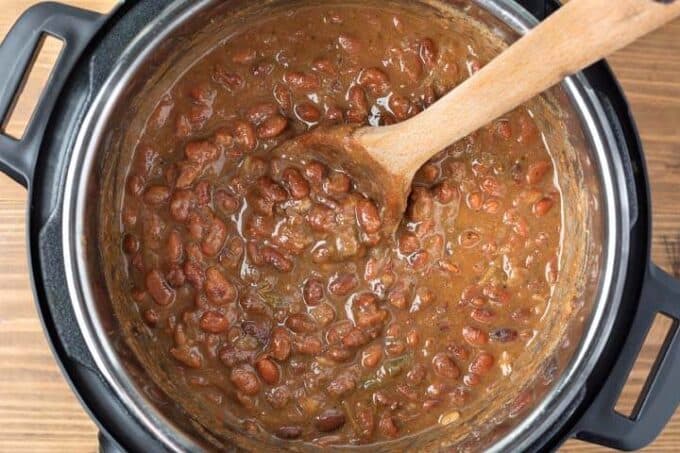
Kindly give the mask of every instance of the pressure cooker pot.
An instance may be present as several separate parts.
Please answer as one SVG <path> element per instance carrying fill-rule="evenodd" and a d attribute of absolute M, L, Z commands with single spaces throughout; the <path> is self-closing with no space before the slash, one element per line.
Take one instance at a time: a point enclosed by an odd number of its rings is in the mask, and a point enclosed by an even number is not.
<path fill-rule="evenodd" d="M 123 286 L 120 213 L 126 172 L 133 157 L 134 143 L 156 105 L 148 99 L 158 99 L 202 56 L 226 40 L 240 22 L 311 4 L 304 1 L 160 1 L 122 2 L 108 17 L 53 3 L 37 4 L 20 18 L 0 47 L 0 117 L 6 116 L 44 33 L 63 39 L 65 46 L 22 140 L 0 135 L 0 169 L 30 190 L 28 219 L 29 251 L 35 296 L 48 338 L 66 377 L 101 430 L 102 448 L 135 451 L 237 449 L 253 450 L 280 449 L 313 450 L 314 444 L 245 431 L 234 412 L 218 419 L 201 405 L 162 357 L 141 316 L 120 290 Z M 680 374 L 677 339 L 680 284 L 649 261 L 651 207 L 643 155 L 632 118 L 618 85 L 604 61 L 567 79 L 532 102 L 535 118 L 561 180 L 562 224 L 560 275 L 552 295 L 551 315 L 527 355 L 515 364 L 513 387 L 499 387 L 491 400 L 462 417 L 463 423 L 442 424 L 391 441 L 355 446 L 359 449 L 541 450 L 555 448 L 571 436 L 619 449 L 641 448 L 658 434 L 675 410 L 680 399 L 672 386 Z M 457 30 L 474 30 L 498 53 L 558 7 L 553 1 L 461 0 L 405 2 L 390 0 L 383 7 L 423 8 L 456 24 Z M 652 322 L 659 312 L 675 320 L 632 416 L 616 413 L 615 405 Z M 360 0 L 340 0 L 326 3 L 361 6 Z"/>

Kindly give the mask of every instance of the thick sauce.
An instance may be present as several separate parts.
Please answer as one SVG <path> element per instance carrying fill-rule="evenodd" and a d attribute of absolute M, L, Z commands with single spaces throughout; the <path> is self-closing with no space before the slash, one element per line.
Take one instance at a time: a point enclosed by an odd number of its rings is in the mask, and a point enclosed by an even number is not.
<path fill-rule="evenodd" d="M 474 48 L 439 22 L 388 9 L 318 6 L 249 24 L 189 69 L 159 103 L 141 136 L 127 180 L 122 216 L 130 296 L 155 338 L 177 365 L 176 375 L 194 389 L 192 396 L 221 419 L 225 413 L 238 414 L 245 430 L 265 430 L 283 439 L 301 439 L 322 444 L 370 443 L 411 434 L 438 424 L 456 423 L 467 408 L 484 400 L 489 386 L 513 374 L 513 363 L 539 331 L 557 275 L 561 220 L 559 191 L 550 158 L 529 110 L 521 107 L 437 155 L 417 173 L 405 218 L 394 238 L 382 232 L 381 210 L 343 170 L 314 160 L 281 157 L 271 150 L 278 144 L 313 127 L 343 123 L 381 125 L 412 117 L 482 66 Z"/>

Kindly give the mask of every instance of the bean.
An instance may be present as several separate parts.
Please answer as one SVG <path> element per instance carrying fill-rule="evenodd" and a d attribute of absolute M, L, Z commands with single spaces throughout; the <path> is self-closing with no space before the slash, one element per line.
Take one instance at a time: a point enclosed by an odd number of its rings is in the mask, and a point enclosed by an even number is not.
<path fill-rule="evenodd" d="M 378 428 L 381 434 L 387 437 L 395 437 L 398 435 L 399 431 L 394 417 L 388 414 L 383 414 L 380 418 L 378 424 Z"/>
<path fill-rule="evenodd" d="M 312 306 L 316 306 L 323 300 L 324 296 L 324 289 L 323 284 L 320 280 L 313 278 L 309 278 L 305 283 L 303 289 L 303 298 L 306 304 Z"/>
<path fill-rule="evenodd" d="M 407 119 L 412 107 L 411 103 L 406 97 L 395 94 L 390 97 L 389 102 L 389 107 L 391 111 L 397 119 L 401 121 Z"/>
<path fill-rule="evenodd" d="M 292 396 L 290 390 L 284 385 L 277 387 L 273 388 L 268 392 L 266 394 L 266 398 L 269 403 L 273 408 L 278 409 L 282 409 L 287 405 L 290 400 Z"/>
<path fill-rule="evenodd" d="M 145 310 L 143 314 L 143 318 L 146 324 L 150 327 L 155 327 L 158 323 L 160 320 L 160 316 L 157 311 L 153 310 L 155 309 L 150 308 L 150 309 Z"/>
<path fill-rule="evenodd" d="M 173 195 L 170 202 L 170 212 L 172 219 L 178 222 L 183 222 L 187 220 L 190 210 L 195 202 L 193 192 L 186 190 L 178 190 Z"/>
<path fill-rule="evenodd" d="M 273 329 L 269 350 L 270 356 L 279 361 L 285 361 L 289 357 L 291 350 L 291 341 L 290 336 L 285 329 L 278 327 Z"/>
<path fill-rule="evenodd" d="M 285 72 L 283 79 L 286 84 L 292 89 L 307 92 L 314 91 L 320 87 L 320 83 L 318 78 L 315 74 L 296 71 Z"/>
<path fill-rule="evenodd" d="M 349 360 L 354 356 L 353 352 L 349 350 L 342 347 L 336 346 L 332 346 L 328 348 L 327 356 L 332 360 L 339 363 L 345 362 Z"/>
<path fill-rule="evenodd" d="M 467 195 L 466 202 L 468 207 L 474 211 L 478 211 L 482 208 L 484 200 L 482 193 L 478 192 L 472 192 Z"/>
<path fill-rule="evenodd" d="M 479 346 L 484 345 L 488 343 L 488 334 L 480 329 L 470 326 L 464 326 L 462 330 L 462 334 L 464 339 L 470 344 L 474 346 Z"/>
<path fill-rule="evenodd" d="M 354 55 L 358 54 L 361 50 L 362 46 L 359 40 L 354 36 L 342 33 L 338 37 L 338 41 L 339 47 L 350 55 Z"/>
<path fill-rule="evenodd" d="M 259 393 L 261 386 L 254 371 L 249 367 L 240 366 L 231 370 L 230 380 L 237 389 L 246 395 L 253 396 Z"/>
<path fill-rule="evenodd" d="M 176 187 L 180 189 L 185 189 L 191 186 L 198 177 L 201 172 L 201 168 L 197 165 L 192 163 L 180 163 L 179 174 L 176 183 Z"/>
<path fill-rule="evenodd" d="M 309 316 L 305 314 L 300 313 L 290 315 L 286 320 L 285 325 L 292 331 L 296 333 L 309 333 L 315 331 L 317 327 L 316 323 Z"/>
<path fill-rule="evenodd" d="M 276 83 L 273 88 L 273 95 L 275 99 L 284 113 L 289 113 L 292 108 L 292 96 L 290 91 L 284 84 Z"/>
<path fill-rule="evenodd" d="M 276 436 L 283 439 L 290 440 L 299 438 L 302 434 L 302 428 L 298 426 L 281 426 L 276 431 Z"/>
<path fill-rule="evenodd" d="M 231 195 L 224 190 L 217 190 L 214 195 L 214 204 L 217 209 L 226 215 L 230 215 L 234 213 L 238 210 L 240 204 L 237 198 Z"/>
<path fill-rule="evenodd" d="M 227 228 L 225 223 L 218 218 L 214 218 L 201 245 L 201 248 L 204 254 L 208 256 L 214 256 L 218 254 L 222 248 L 226 239 L 227 233 Z"/>
<path fill-rule="evenodd" d="M 343 121 L 343 112 L 339 107 L 332 105 L 326 107 L 325 116 L 325 120 L 330 123 L 337 123 Z"/>
<path fill-rule="evenodd" d="M 416 329 L 412 329 L 407 333 L 406 337 L 406 341 L 407 345 L 413 348 L 417 346 L 419 342 L 420 338 L 420 335 Z"/>
<path fill-rule="evenodd" d="M 360 199 L 356 206 L 356 213 L 359 224 L 366 233 L 371 234 L 378 232 L 381 227 L 381 219 L 377 207 L 372 201 L 365 199 Z"/>
<path fill-rule="evenodd" d="M 316 59 L 312 62 L 312 68 L 316 71 L 330 76 L 334 76 L 337 74 L 337 70 L 335 66 L 328 58 L 321 57 Z"/>
<path fill-rule="evenodd" d="M 360 430 L 359 435 L 366 438 L 372 435 L 375 427 L 375 423 L 374 416 L 372 409 L 368 407 L 362 407 L 357 404 L 357 408 L 355 412 L 356 423 Z"/>
<path fill-rule="evenodd" d="M 389 291 L 387 295 L 387 299 L 390 304 L 395 307 L 399 309 L 406 309 L 408 305 L 407 295 L 406 290 L 403 285 L 399 285 Z"/>
<path fill-rule="evenodd" d="M 471 363 L 469 366 L 469 371 L 479 376 L 487 374 L 493 366 L 495 361 L 493 356 L 486 352 L 480 352 Z"/>
<path fill-rule="evenodd" d="M 487 297 L 493 302 L 501 305 L 505 305 L 511 300 L 512 296 L 510 292 L 503 288 L 499 286 L 491 285 L 486 285 L 483 290 L 483 294 Z"/>
<path fill-rule="evenodd" d="M 208 141 L 197 141 L 188 143 L 185 147 L 185 157 L 190 161 L 202 164 L 216 160 L 219 154 L 219 150 L 216 145 Z"/>
<path fill-rule="evenodd" d="M 482 206 L 482 210 L 487 213 L 490 214 L 496 214 L 500 211 L 501 205 L 500 201 L 496 198 L 490 198 L 484 202 Z"/>
<path fill-rule="evenodd" d="M 438 375 L 445 378 L 450 379 L 457 379 L 460 374 L 460 370 L 452 359 L 447 355 L 443 353 L 439 353 L 434 356 L 432 361 L 433 367 L 434 372 Z"/>
<path fill-rule="evenodd" d="M 488 324 L 492 322 L 495 317 L 494 312 L 488 309 L 480 308 L 474 308 L 470 315 L 472 319 L 480 323 L 484 324 Z"/>
<path fill-rule="evenodd" d="M 210 333 L 217 334 L 227 331 L 229 327 L 229 323 L 226 317 L 222 314 L 218 312 L 214 311 L 208 311 L 203 314 L 200 320 L 199 325 L 201 329 L 205 331 Z"/>
<path fill-rule="evenodd" d="M 505 343 L 511 342 L 517 340 L 518 334 L 516 330 L 509 328 L 498 328 L 490 331 L 489 336 L 490 340 L 494 342 Z"/>
<path fill-rule="evenodd" d="M 164 306 L 171 304 L 175 298 L 175 292 L 169 285 L 161 273 L 157 270 L 153 270 L 146 275 L 146 287 L 153 300 L 159 305 Z"/>
<path fill-rule="evenodd" d="M 202 357 L 197 351 L 189 349 L 186 346 L 184 347 L 171 348 L 169 351 L 172 356 L 178 361 L 189 368 L 198 369 L 202 367 Z"/>
<path fill-rule="evenodd" d="M 371 345 L 364 350 L 362 354 L 361 363 L 365 368 L 375 368 L 378 364 L 382 358 L 382 349 L 380 345 Z"/>
<path fill-rule="evenodd" d="M 186 276 L 184 272 L 181 267 L 177 266 L 172 266 L 168 272 L 166 277 L 169 284 L 174 288 L 179 288 L 184 285 L 186 280 Z"/>
<path fill-rule="evenodd" d="M 325 176 L 327 171 L 324 165 L 316 161 L 312 161 L 304 166 L 304 176 L 313 186 L 317 186 L 321 185 L 322 181 Z"/>
<path fill-rule="evenodd" d="M 286 128 L 288 124 L 288 120 L 284 117 L 280 115 L 276 115 L 267 119 L 259 126 L 257 130 L 257 134 L 258 138 L 263 139 L 267 139 L 274 138 L 281 134 Z"/>
<path fill-rule="evenodd" d="M 347 99 L 351 108 L 362 114 L 367 115 L 369 108 L 368 100 L 364 91 L 361 87 L 355 85 L 348 90 Z"/>
<path fill-rule="evenodd" d="M 236 300 L 237 292 L 233 284 L 228 281 L 216 267 L 211 267 L 206 272 L 205 290 L 209 301 L 213 304 L 218 305 L 222 305 L 234 302 Z"/>
<path fill-rule="evenodd" d="M 322 349 L 322 342 L 318 338 L 310 336 L 306 336 L 301 338 L 296 339 L 293 345 L 296 351 L 301 354 L 307 355 L 311 355 L 315 356 L 321 353 Z"/>
<path fill-rule="evenodd" d="M 361 86 L 366 88 L 371 91 L 375 95 L 384 95 L 390 87 L 388 75 L 378 68 L 374 67 L 372 68 L 364 69 L 359 75 L 356 82 Z"/>
<path fill-rule="evenodd" d="M 346 174 L 339 172 L 334 172 L 329 176 L 328 181 L 326 187 L 329 192 L 338 193 L 348 193 L 351 188 L 351 179 Z"/>
<path fill-rule="evenodd" d="M 338 296 L 343 296 L 348 294 L 354 289 L 358 286 L 358 280 L 354 274 L 346 273 L 339 273 L 332 277 L 331 278 L 328 285 L 328 291 L 332 294 Z"/>
<path fill-rule="evenodd" d="M 246 112 L 245 116 L 251 123 L 259 125 L 267 119 L 270 118 L 279 113 L 278 105 L 270 102 L 265 102 L 253 106 L 249 108 Z"/>
<path fill-rule="evenodd" d="M 194 189 L 195 197 L 198 205 L 202 207 L 208 205 L 211 200 L 211 187 L 210 182 L 206 180 L 203 180 L 196 184 Z"/>
<path fill-rule="evenodd" d="M 261 358 L 255 362 L 255 367 L 262 380 L 266 383 L 270 385 L 275 385 L 279 381 L 280 373 L 278 368 L 276 364 L 271 360 L 267 358 Z"/>
<path fill-rule="evenodd" d="M 270 178 L 266 176 L 263 176 L 258 179 L 256 183 L 259 191 L 264 198 L 273 202 L 281 202 L 285 201 L 288 197 L 287 192 L 279 185 Z"/>
<path fill-rule="evenodd" d="M 542 160 L 533 163 L 528 166 L 527 172 L 526 179 L 529 184 L 539 184 L 543 180 L 546 175 L 552 168 L 552 164 L 548 161 Z"/>
<path fill-rule="evenodd" d="M 422 75 L 423 71 L 423 65 L 417 54 L 410 52 L 406 52 L 400 51 L 397 58 L 398 64 L 398 68 L 406 77 L 411 83 L 416 83 Z"/>
<path fill-rule="evenodd" d="M 299 119 L 307 123 L 315 123 L 319 121 L 321 117 L 321 113 L 317 107 L 312 104 L 308 102 L 298 104 L 295 108 L 295 113 Z"/>
<path fill-rule="evenodd" d="M 309 195 L 310 191 L 309 183 L 305 180 L 297 169 L 288 167 L 283 173 L 283 180 L 289 191 L 292 197 L 299 200 L 305 198 Z"/>
<path fill-rule="evenodd" d="M 542 217 L 550 211 L 554 204 L 553 199 L 546 197 L 540 200 L 534 204 L 532 209 L 535 216 L 538 217 Z"/>
<path fill-rule="evenodd" d="M 236 120 L 233 126 L 233 133 L 236 143 L 243 147 L 247 150 L 252 150 L 256 148 L 257 142 L 255 130 L 252 124 L 248 122 L 241 120 Z"/>
<path fill-rule="evenodd" d="M 167 242 L 166 251 L 169 263 L 176 264 L 180 263 L 182 259 L 183 253 L 183 249 L 182 238 L 179 232 L 173 229 L 169 234 Z"/>
<path fill-rule="evenodd" d="M 170 191 L 168 187 L 162 186 L 151 186 L 145 191 L 144 196 L 144 200 L 147 204 L 154 205 L 158 205 L 167 202 L 170 197 Z"/>
<path fill-rule="evenodd" d="M 213 80 L 226 88 L 231 91 L 239 89 L 244 88 L 245 84 L 243 77 L 236 73 L 229 72 L 223 67 L 218 65 L 214 67 L 212 76 Z M 188 135 L 185 132 L 184 136 Z"/>
<path fill-rule="evenodd" d="M 137 237 L 129 233 L 124 236 L 122 243 L 122 248 L 124 252 L 129 255 L 136 253 L 139 249 L 140 245 L 140 241 Z"/>
<path fill-rule="evenodd" d="M 271 247 L 267 246 L 262 248 L 261 248 L 260 252 L 265 263 L 269 264 L 279 272 L 290 272 L 293 267 L 293 262 L 275 249 Z"/>
<path fill-rule="evenodd" d="M 447 182 L 445 181 L 433 187 L 432 189 L 435 200 L 442 204 L 448 204 L 456 198 L 458 194 L 456 188 L 452 186 Z"/>
<path fill-rule="evenodd" d="M 315 418 L 315 425 L 317 429 L 321 432 L 331 432 L 341 428 L 345 423 L 346 419 L 345 415 L 341 410 L 335 409 L 327 409 Z"/>
<path fill-rule="evenodd" d="M 368 343 L 370 339 L 363 330 L 358 328 L 354 328 L 342 339 L 342 343 L 345 347 L 350 348 L 356 348 L 364 345 Z"/>
<path fill-rule="evenodd" d="M 406 379 L 407 383 L 413 386 L 419 385 L 425 379 L 427 372 L 426 368 L 421 364 L 415 364 L 412 369 L 408 371 L 406 375 Z"/>
<path fill-rule="evenodd" d="M 426 38 L 420 41 L 419 50 L 419 54 L 420 58 L 424 64 L 428 67 L 432 68 L 436 65 L 437 57 L 437 48 L 433 40 L 429 38 Z"/>
<path fill-rule="evenodd" d="M 354 377 L 347 373 L 345 373 L 338 376 L 329 383 L 326 388 L 327 393 L 335 397 L 339 397 L 348 393 L 352 391 L 356 388 L 356 381 Z"/>

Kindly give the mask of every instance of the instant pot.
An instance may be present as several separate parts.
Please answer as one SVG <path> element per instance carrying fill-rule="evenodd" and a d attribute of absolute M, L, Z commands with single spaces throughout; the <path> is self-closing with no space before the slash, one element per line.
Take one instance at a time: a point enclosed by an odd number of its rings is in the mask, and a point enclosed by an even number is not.
<path fill-rule="evenodd" d="M 105 127 L 115 120 L 116 109 L 143 84 L 143 72 L 161 65 L 169 48 L 181 44 L 194 27 L 221 9 L 236 8 L 245 2 L 236 0 L 143 0 L 122 2 L 107 16 L 55 3 L 41 3 L 28 10 L 15 24 L 0 47 L 0 120 L 9 113 L 44 33 L 63 39 L 64 47 L 22 140 L 0 135 L 0 169 L 29 190 L 28 245 L 35 300 L 52 350 L 74 392 L 99 426 L 102 451 L 192 451 L 216 448 L 235 449 L 246 444 L 222 445 L 153 386 L 115 331 L 116 325 L 96 263 L 97 238 L 91 227 L 98 194 L 97 167 L 106 138 Z M 602 239 L 589 249 L 594 262 L 582 328 L 565 347 L 565 361 L 555 361 L 554 377 L 522 416 L 493 428 L 480 443 L 457 447 L 472 450 L 475 445 L 498 451 L 550 451 L 572 437 L 627 451 L 645 446 L 659 434 L 680 403 L 680 348 L 677 329 L 680 316 L 680 283 L 650 262 L 651 206 L 643 152 L 628 105 L 609 67 L 602 61 L 561 84 L 562 102 L 571 106 L 590 153 L 583 158 L 594 190 L 593 207 L 598 219 L 592 231 Z M 559 8 L 555 0 L 447 0 L 489 24 L 491 30 L 511 41 Z M 660 312 L 674 321 L 631 417 L 620 414 L 613 409 L 654 319 Z"/>

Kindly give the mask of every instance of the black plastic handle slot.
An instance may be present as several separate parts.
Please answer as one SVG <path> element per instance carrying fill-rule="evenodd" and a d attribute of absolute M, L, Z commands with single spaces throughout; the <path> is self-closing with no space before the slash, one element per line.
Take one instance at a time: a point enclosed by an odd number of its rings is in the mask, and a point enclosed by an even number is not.
<path fill-rule="evenodd" d="M 678 326 L 680 319 L 680 282 L 652 264 L 647 272 L 638 309 L 620 355 L 603 387 L 578 424 L 576 431 L 576 438 L 622 450 L 636 450 L 648 445 L 657 437 L 674 413 L 680 402 L 680 392 L 677 387 L 680 380 L 680 337 Z M 672 319 L 673 323 L 647 380 L 632 417 L 628 417 L 619 413 L 614 409 L 622 389 L 635 362 L 655 318 L 660 313 Z"/>
<path fill-rule="evenodd" d="M 64 45 L 30 121 L 21 139 L 18 140 L 0 132 L 0 170 L 27 188 L 30 184 L 34 165 L 50 115 L 60 92 L 80 54 L 105 20 L 104 16 L 93 12 L 56 3 L 48 2 L 35 5 L 26 11 L 18 20 L 9 32 L 0 46 L 0 125 L 4 123 L 26 78 L 26 73 L 31 69 L 36 52 L 39 48 L 44 35 L 50 35 L 63 41 Z"/>

